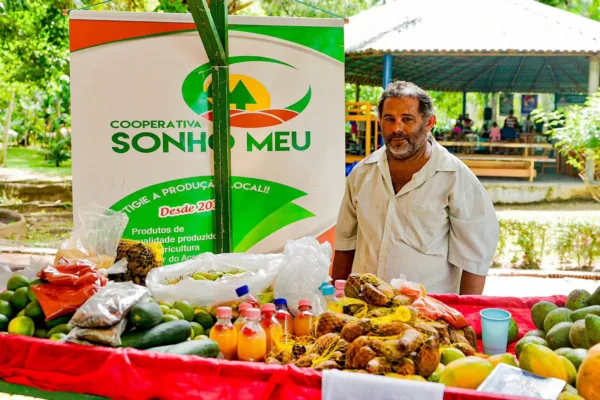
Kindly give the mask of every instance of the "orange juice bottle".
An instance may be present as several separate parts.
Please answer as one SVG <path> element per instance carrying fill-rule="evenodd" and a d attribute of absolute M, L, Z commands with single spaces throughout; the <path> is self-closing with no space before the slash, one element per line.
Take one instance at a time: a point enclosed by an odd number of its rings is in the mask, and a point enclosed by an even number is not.
<path fill-rule="evenodd" d="M 275 316 L 276 312 L 276 308 L 274 304 L 268 303 L 270 304 L 264 304 L 261 309 L 263 313 L 260 323 L 261 327 L 265 330 L 267 337 L 267 355 L 271 352 L 273 345 L 279 341 L 283 335 L 283 329 L 279 321 Z"/>
<path fill-rule="evenodd" d="M 245 311 L 245 314 L 248 321 L 241 329 L 238 335 L 238 359 L 244 361 L 256 361 L 260 362 L 264 361 L 267 351 L 267 337 L 266 333 L 259 323 L 261 312 L 258 308 L 250 308 Z"/>
<path fill-rule="evenodd" d="M 297 337 L 305 336 L 310 335 L 312 328 L 314 316 L 312 313 L 312 304 L 310 300 L 302 300 L 298 302 L 299 308 L 299 312 L 294 319 L 294 332 Z"/>
<path fill-rule="evenodd" d="M 229 307 L 219 307 L 217 310 L 217 322 L 210 331 L 210 338 L 218 343 L 225 359 L 230 360 L 235 360 L 237 355 L 238 339 L 237 335 L 238 335 L 237 331 L 231 322 L 232 314 L 232 309 Z"/>
<path fill-rule="evenodd" d="M 238 307 L 238 313 L 239 315 L 237 319 L 234 323 L 234 327 L 237 329 L 238 333 L 245 324 L 246 324 L 247 320 L 245 316 L 245 311 L 252 307 L 250 303 L 241 303 Z"/>
<path fill-rule="evenodd" d="M 287 301 L 281 298 L 280 299 L 276 299 L 274 303 L 276 308 L 276 317 L 282 326 L 284 331 L 286 335 L 285 340 L 289 339 L 290 336 L 294 335 L 293 318 L 287 307 Z"/>

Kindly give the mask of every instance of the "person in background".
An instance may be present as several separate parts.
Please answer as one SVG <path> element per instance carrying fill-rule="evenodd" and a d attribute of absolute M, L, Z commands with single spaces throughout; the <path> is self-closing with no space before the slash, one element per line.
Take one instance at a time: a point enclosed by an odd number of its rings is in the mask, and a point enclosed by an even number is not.
<path fill-rule="evenodd" d="M 480 137 L 483 139 L 489 139 L 490 135 L 490 130 L 488 129 L 488 125 L 484 123 L 482 126 Z"/>
<path fill-rule="evenodd" d="M 350 273 L 373 273 L 388 282 L 403 275 L 409 280 L 424 285 L 428 293 L 481 294 L 499 240 L 499 225 L 492 201 L 482 184 L 466 165 L 450 153 L 432 137 L 431 131 L 436 122 L 432 98 L 423 90 L 411 82 L 397 81 L 387 86 L 380 99 L 378 106 L 379 122 L 386 145 L 359 162 L 347 178 L 345 192 L 337 222 L 332 278 L 346 280 Z"/>
<path fill-rule="evenodd" d="M 459 141 L 461 139 L 462 131 L 463 133 L 463 128 L 460 122 L 461 121 L 457 121 L 453 129 L 453 133 L 455 137 L 455 140 Z"/>
<path fill-rule="evenodd" d="M 501 139 L 501 133 L 500 128 L 499 128 L 497 123 L 495 121 L 492 125 L 492 126 L 489 137 L 491 142 L 499 142 Z"/>
<path fill-rule="evenodd" d="M 511 110 L 509 112 L 509 116 L 505 119 L 504 124 L 504 128 L 510 128 L 515 130 L 515 133 L 518 129 L 518 119 L 514 116 L 514 112 L 515 111 Z"/>
<path fill-rule="evenodd" d="M 523 123 L 522 128 L 522 133 L 529 133 L 533 132 L 533 130 L 534 126 L 532 121 L 531 120 L 531 116 L 532 115 L 528 114 L 526 119 Z"/>

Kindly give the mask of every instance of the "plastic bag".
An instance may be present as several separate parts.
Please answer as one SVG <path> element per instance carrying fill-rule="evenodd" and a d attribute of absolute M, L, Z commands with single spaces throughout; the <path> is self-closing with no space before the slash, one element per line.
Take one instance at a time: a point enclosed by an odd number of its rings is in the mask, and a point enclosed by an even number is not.
<path fill-rule="evenodd" d="M 151 269 L 161 267 L 163 263 L 164 248 L 162 243 L 151 243 L 147 244 L 142 242 L 125 239 L 121 239 L 117 250 L 116 261 L 127 260 L 127 269 L 122 273 L 111 277 L 112 280 L 120 282 L 127 281 L 132 281 L 139 285 L 145 286 L 145 281 L 147 276 Z"/>
<path fill-rule="evenodd" d="M 118 245 L 129 219 L 126 214 L 110 210 L 95 204 L 90 204 L 83 209 L 79 214 L 81 225 L 73 234 L 70 239 L 62 243 L 56 255 L 55 264 L 62 258 L 70 260 L 85 260 L 91 262 L 99 268 L 109 268 L 115 261 Z"/>
<path fill-rule="evenodd" d="M 31 287 L 46 317 L 46 321 L 65 315 L 72 313 L 94 295 L 99 288 L 107 283 L 107 279 L 100 275 L 98 269 L 88 263 L 65 263 L 63 259 L 60 264 L 53 266 L 47 266 L 38 273 L 39 278 L 46 280 L 51 283 L 35 285 Z"/>
<path fill-rule="evenodd" d="M 288 241 L 285 247 L 284 253 L 287 261 L 285 269 L 280 273 L 275 282 L 274 289 L 275 298 L 285 298 L 291 311 L 294 315 L 298 313 L 298 302 L 304 299 L 309 300 L 313 303 L 312 310 L 313 314 L 318 315 L 327 309 L 326 303 L 319 289 L 322 283 L 330 280 L 329 272 L 332 254 L 332 247 L 327 241 L 322 244 L 310 236 L 296 241 Z"/>
<path fill-rule="evenodd" d="M 401 293 L 414 299 L 411 306 L 417 309 L 423 315 L 433 320 L 437 320 L 441 319 L 447 322 L 455 329 L 461 329 L 469 325 L 462 313 L 451 307 L 437 300 L 426 295 L 425 288 L 421 285 L 414 282 L 407 281 L 402 274 L 399 279 L 394 279 L 390 282 L 393 288 L 400 291 Z"/>
<path fill-rule="evenodd" d="M 224 303 L 233 302 L 238 299 L 235 289 L 248 284 L 251 293 L 257 295 L 272 286 L 277 276 L 286 264 L 286 260 L 284 254 L 256 254 L 234 253 L 220 254 L 204 253 L 187 261 L 165 267 L 152 269 L 146 279 L 146 284 L 156 301 L 172 302 L 185 300 L 196 306 L 211 306 Z M 215 281 L 209 280 L 196 280 L 191 277 L 197 273 L 206 273 L 210 271 L 228 272 L 233 271 L 239 273 L 234 275 L 226 275 Z"/>
<path fill-rule="evenodd" d="M 46 264 L 43 258 L 37 257 L 30 257 L 30 264 L 23 269 L 15 270 L 13 271 L 8 264 L 0 262 L 0 290 L 6 289 L 9 278 L 15 275 L 22 275 L 30 281 L 35 280 L 37 275 L 40 270 L 46 266 Z"/>
<path fill-rule="evenodd" d="M 78 341 L 83 341 L 92 343 L 117 347 L 121 344 L 121 336 L 125 329 L 127 324 L 127 319 L 122 319 L 121 321 L 111 327 L 103 328 L 84 328 L 76 327 L 72 329 L 68 336 L 67 341 L 72 337 Z"/>
<path fill-rule="evenodd" d="M 93 296 L 86 301 L 75 313 L 68 324 L 72 327 L 91 328 L 100 328 L 112 326 L 120 322 L 134 305 L 145 298 L 150 297 L 150 292 L 144 287 L 128 282 L 121 283 L 112 283 L 102 288 Z"/>

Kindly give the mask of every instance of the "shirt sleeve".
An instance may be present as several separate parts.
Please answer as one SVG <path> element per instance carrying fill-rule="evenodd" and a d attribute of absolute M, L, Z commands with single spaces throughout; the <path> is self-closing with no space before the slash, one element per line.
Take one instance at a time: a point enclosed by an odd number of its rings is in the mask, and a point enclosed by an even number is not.
<path fill-rule="evenodd" d="M 357 221 L 356 210 L 353 199 L 352 188 L 352 184 L 353 172 L 346 178 L 346 187 L 344 196 L 338 217 L 336 227 L 335 250 L 345 251 L 354 250 L 356 249 L 357 234 Z"/>
<path fill-rule="evenodd" d="M 449 198 L 449 214 L 450 226 L 448 259 L 450 263 L 463 270 L 478 275 L 486 276 L 497 248 L 499 237 L 499 226 L 495 209 L 489 195 L 476 177 L 468 170 L 459 171 L 459 175 Z"/>

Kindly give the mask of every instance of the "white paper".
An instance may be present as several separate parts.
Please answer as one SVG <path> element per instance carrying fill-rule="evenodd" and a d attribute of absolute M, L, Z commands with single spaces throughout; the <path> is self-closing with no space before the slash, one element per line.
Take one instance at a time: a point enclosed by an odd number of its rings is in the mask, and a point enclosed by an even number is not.
<path fill-rule="evenodd" d="M 360 373 L 353 373 L 334 370 L 327 370 L 323 372 L 322 387 L 322 400 L 339 400 L 358 399 L 381 400 L 442 400 L 444 393 L 444 385 L 436 383 L 414 381 Z"/>

